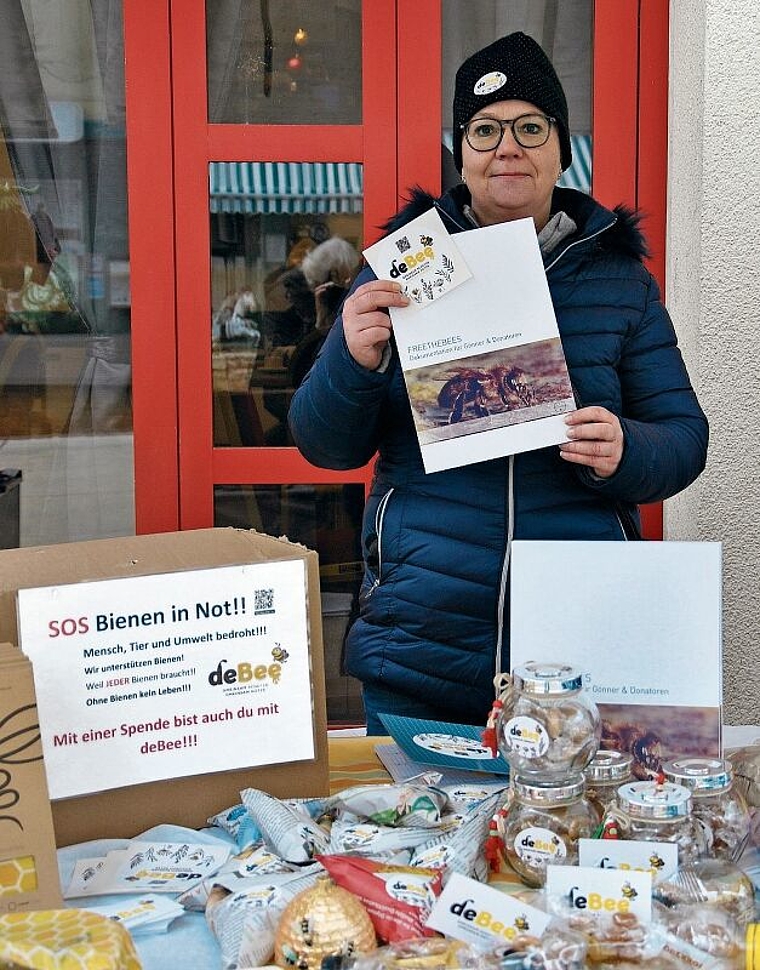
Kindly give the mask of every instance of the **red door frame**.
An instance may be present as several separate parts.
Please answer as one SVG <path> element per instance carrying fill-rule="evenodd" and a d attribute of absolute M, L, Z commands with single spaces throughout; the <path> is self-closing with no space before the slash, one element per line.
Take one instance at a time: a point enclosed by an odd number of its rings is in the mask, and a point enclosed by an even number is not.
<path fill-rule="evenodd" d="M 668 91 L 669 55 L 669 19 L 668 0 L 639 0 L 635 2 L 597 0 L 595 5 L 593 147 L 593 189 L 595 197 L 608 206 L 624 203 L 640 211 L 645 218 L 644 227 L 651 252 L 649 265 L 664 294 L 667 185 Z M 643 533 L 649 539 L 661 539 L 663 535 L 662 502 L 641 507 Z"/>
<path fill-rule="evenodd" d="M 422 0 L 400 7 L 395 0 L 365 0 L 363 18 L 363 124 L 355 126 L 302 126 L 210 125 L 207 118 L 204 2 L 195 0 L 124 0 L 130 245 L 131 250 L 135 496 L 137 533 L 206 527 L 212 524 L 214 484 L 367 483 L 369 472 L 341 473 L 315 469 L 292 448 L 212 448 L 208 162 L 213 160 L 354 161 L 365 162 L 365 242 L 372 242 L 378 227 L 414 183 L 436 190 L 440 179 L 441 84 L 429 82 L 440 77 L 441 0 Z M 667 151 L 668 0 L 596 0 L 594 18 L 594 195 L 606 204 L 626 203 L 645 211 L 654 273 L 663 283 Z M 644 508 L 645 532 L 651 538 L 662 538 L 661 504 Z"/>

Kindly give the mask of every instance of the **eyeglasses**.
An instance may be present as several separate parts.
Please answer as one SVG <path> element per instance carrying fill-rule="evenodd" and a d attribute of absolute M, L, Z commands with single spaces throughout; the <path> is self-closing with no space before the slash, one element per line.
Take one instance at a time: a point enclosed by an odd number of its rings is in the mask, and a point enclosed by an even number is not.
<path fill-rule="evenodd" d="M 484 152 L 496 149 L 502 141 L 505 129 L 509 128 L 517 144 L 524 148 L 535 148 L 543 146 L 549 139 L 552 125 L 556 123 L 556 119 L 542 114 L 525 114 L 511 120 L 502 120 L 490 117 L 478 117 L 460 126 L 468 144 L 475 151 Z"/>

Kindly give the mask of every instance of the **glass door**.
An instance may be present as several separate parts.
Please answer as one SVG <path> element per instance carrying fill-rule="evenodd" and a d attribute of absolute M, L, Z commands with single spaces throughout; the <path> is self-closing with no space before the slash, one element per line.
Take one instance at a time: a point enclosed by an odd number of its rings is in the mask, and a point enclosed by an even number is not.
<path fill-rule="evenodd" d="M 179 513 L 180 527 L 240 526 L 287 537 L 319 551 L 330 721 L 362 721 L 359 687 L 341 674 L 342 638 L 360 576 L 359 534 L 368 470 L 338 475 L 309 466 L 292 446 L 285 423 L 290 397 L 333 322 L 337 305 L 359 267 L 361 250 L 396 203 L 395 4 L 340 0 L 315 5 L 304 0 L 278 4 L 209 0 L 205 3 L 175 3 L 172 9 L 173 110 L 175 139 Z"/>
<path fill-rule="evenodd" d="M 64 6 L 9 0 L 3 4 L 0 54 L 0 549 L 133 534 L 135 527 L 131 385 L 130 241 L 128 237 L 124 62 L 122 0 L 76 0 Z"/>

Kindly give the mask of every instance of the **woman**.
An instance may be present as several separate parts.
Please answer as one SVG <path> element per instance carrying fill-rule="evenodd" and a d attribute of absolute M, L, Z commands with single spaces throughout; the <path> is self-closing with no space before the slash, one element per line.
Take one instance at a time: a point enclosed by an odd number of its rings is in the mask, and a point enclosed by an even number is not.
<path fill-rule="evenodd" d="M 554 187 L 571 158 L 567 103 L 555 70 L 537 43 L 522 33 L 511 34 L 470 56 L 457 71 L 453 109 L 454 158 L 463 183 L 438 200 L 419 192 L 390 225 L 394 229 L 435 205 L 450 233 L 529 216 L 534 221 L 578 408 L 567 418 L 567 444 L 428 475 L 424 473 L 401 369 L 393 346 L 389 308 L 408 304 L 395 283 L 361 272 L 312 370 L 293 399 L 289 420 L 294 440 L 307 459 L 318 466 L 340 469 L 359 467 L 379 453 L 363 529 L 365 568 L 358 615 L 347 637 L 346 668 L 362 681 L 368 733 L 386 733 L 379 712 L 484 725 L 492 698 L 494 674 L 508 668 L 508 575 L 511 539 L 624 540 L 638 530 L 638 504 L 664 500 L 688 486 L 705 467 L 708 425 L 693 391 L 655 281 L 641 263 L 647 251 L 635 217 L 620 206 L 612 213 L 581 192 Z M 509 293 L 503 298 L 504 320 L 509 320 Z"/>

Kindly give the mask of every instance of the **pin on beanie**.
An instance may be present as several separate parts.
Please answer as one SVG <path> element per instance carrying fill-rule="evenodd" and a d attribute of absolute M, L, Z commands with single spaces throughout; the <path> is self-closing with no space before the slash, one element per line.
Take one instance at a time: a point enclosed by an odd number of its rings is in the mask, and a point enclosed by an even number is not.
<path fill-rule="evenodd" d="M 493 103 L 512 99 L 530 102 L 546 114 L 556 120 L 560 143 L 562 170 L 568 168 L 572 161 L 567 100 L 560 81 L 550 60 L 537 42 L 523 32 L 515 32 L 501 38 L 472 55 L 462 63 L 456 74 L 453 107 L 453 155 L 457 171 L 462 171 L 462 126 L 478 112 Z"/>

